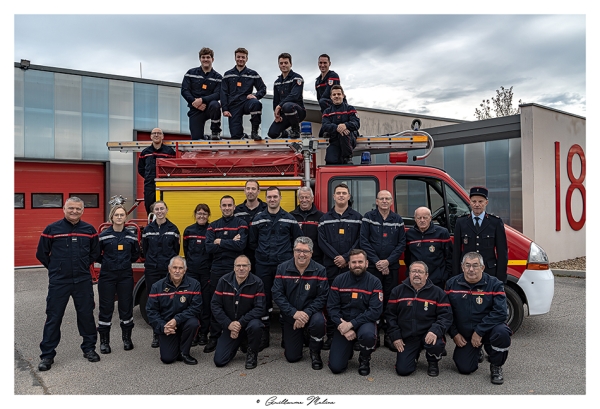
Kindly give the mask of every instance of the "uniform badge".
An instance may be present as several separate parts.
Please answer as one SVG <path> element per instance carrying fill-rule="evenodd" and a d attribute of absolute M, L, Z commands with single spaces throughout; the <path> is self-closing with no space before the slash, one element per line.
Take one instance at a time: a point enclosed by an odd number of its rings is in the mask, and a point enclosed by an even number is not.
<path fill-rule="evenodd" d="M 463 242 L 464 244 L 468 244 L 468 237 L 464 237 Z"/>
<path fill-rule="evenodd" d="M 201 244 L 202 242 L 202 240 L 197 240 L 197 244 Z"/>
<path fill-rule="evenodd" d="M 167 286 L 163 291 L 167 293 L 169 292 L 169 288 Z"/>
<path fill-rule="evenodd" d="M 229 233 L 226 231 L 225 230 L 223 234 L 226 235 Z"/>
<path fill-rule="evenodd" d="M 425 302 L 424 305 L 424 310 L 427 311 L 428 309 L 428 302 Z"/>
<path fill-rule="evenodd" d="M 186 298 L 183 294 L 180 298 L 180 302 L 183 303 L 187 302 L 186 301 Z"/>
<path fill-rule="evenodd" d="M 118 250 L 121 251 L 125 248 L 124 247 L 123 244 L 119 244 L 118 246 Z"/>
<path fill-rule="evenodd" d="M 343 230 L 345 229 L 339 229 L 339 234 L 343 235 L 345 231 Z"/>
<path fill-rule="evenodd" d="M 481 296 L 478 296 L 476 299 L 476 303 L 478 304 L 482 304 L 483 300 Z"/>
<path fill-rule="evenodd" d="M 298 79 L 296 80 L 297 84 L 298 85 L 302 85 L 302 81 L 303 83 L 302 79 Z"/>
<path fill-rule="evenodd" d="M 329 79 L 328 81 L 328 85 L 331 86 L 333 85 L 333 80 Z"/>
<path fill-rule="evenodd" d="M 354 292 L 352 292 L 352 299 L 357 299 L 358 297 L 358 293 Z"/>
<path fill-rule="evenodd" d="M 311 287 L 309 283 L 306 283 L 304 287 L 306 291 L 309 291 Z"/>
<path fill-rule="evenodd" d="M 202 87 L 202 89 L 207 89 L 207 85 L 205 84 L 203 84 Z"/>
<path fill-rule="evenodd" d="M 241 82 L 237 82 L 237 87 L 241 87 L 242 85 L 242 83 Z"/>
<path fill-rule="evenodd" d="M 387 233 L 383 233 L 383 237 L 387 237 Z"/>
<path fill-rule="evenodd" d="M 382 302 L 383 302 L 383 294 L 381 291 L 378 295 L 379 301 Z"/>
<path fill-rule="evenodd" d="M 434 251 L 435 253 L 435 247 L 436 246 L 432 245 L 429 247 L 429 251 L 433 253 Z"/>
<path fill-rule="evenodd" d="M 412 301 L 407 301 L 407 306 L 410 306 L 408 307 L 412 306 Z"/>

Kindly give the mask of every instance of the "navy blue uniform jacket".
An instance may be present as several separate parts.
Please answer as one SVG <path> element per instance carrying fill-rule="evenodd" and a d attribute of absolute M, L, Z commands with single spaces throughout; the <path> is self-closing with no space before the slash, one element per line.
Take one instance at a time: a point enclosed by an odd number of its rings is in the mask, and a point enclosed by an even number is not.
<path fill-rule="evenodd" d="M 437 285 L 442 285 L 446 280 L 452 276 L 452 263 L 453 251 L 452 240 L 447 229 L 430 223 L 430 225 L 425 232 L 421 232 L 416 224 L 406 232 L 406 242 L 405 261 L 407 269 L 413 261 L 422 261 L 426 263 L 429 273 L 429 279 Z"/>
<path fill-rule="evenodd" d="M 183 248 L 188 270 L 199 274 L 202 271 L 206 272 L 210 271 L 210 267 L 212 262 L 212 255 L 206 251 L 206 231 L 208 227 L 208 224 L 202 225 L 195 223 L 185 228 L 183 236 Z"/>
<path fill-rule="evenodd" d="M 156 159 L 174 158 L 176 155 L 175 151 L 169 146 L 162 144 L 159 149 L 155 149 L 153 144 L 146 148 L 140 153 L 138 161 L 138 174 L 144 178 L 144 188 L 155 188 L 156 168 Z"/>
<path fill-rule="evenodd" d="M 201 286 L 198 281 L 184 274 L 182 281 L 177 288 L 168 276 L 154 283 L 148 297 L 146 309 L 148 320 L 155 333 L 164 334 L 164 327 L 166 323 L 172 319 L 175 319 L 178 325 L 186 321 L 191 318 L 199 318 L 202 310 L 202 305 Z"/>
<path fill-rule="evenodd" d="M 112 271 L 129 270 L 133 267 L 130 265 L 139 258 L 140 252 L 140 247 L 137 234 L 129 229 L 125 228 L 120 232 L 115 232 L 112 226 L 102 231 L 99 235 L 99 241 L 101 253 L 97 260 L 101 265 L 101 271 Z"/>
<path fill-rule="evenodd" d="M 36 255 L 37 259 L 48 269 L 49 281 L 56 283 L 77 283 L 87 280 L 91 280 L 90 266 L 100 254 L 100 250 L 97 231 L 92 225 L 81 220 L 75 224 L 70 223 L 67 219 L 63 218 L 47 226 L 42 233 L 38 245 Z"/>
<path fill-rule="evenodd" d="M 331 86 L 336 85 L 340 85 L 340 79 L 338 74 L 331 70 L 329 70 L 323 79 L 320 74 L 315 81 L 315 88 L 317 96 L 317 101 L 323 98 L 330 99 Z"/>
<path fill-rule="evenodd" d="M 354 107 L 342 101 L 342 104 L 338 105 L 333 104 L 325 110 L 322 116 L 322 123 L 319 135 L 322 136 L 325 132 L 331 135 L 337 133 L 337 126 L 343 123 L 351 132 L 357 132 L 360 127 L 360 120 Z"/>
<path fill-rule="evenodd" d="M 213 258 L 211 270 L 218 272 L 226 273 L 232 271 L 235 258 L 242 255 L 247 243 L 248 227 L 246 223 L 240 218 L 233 216 L 227 218 L 223 217 L 211 223 L 206 232 L 206 248 L 207 252 L 213 255 Z M 219 246 L 214 243 L 215 239 L 221 239 Z M 234 237 L 239 234 L 240 240 L 233 240 Z"/>
<path fill-rule="evenodd" d="M 268 210 L 258 213 L 255 217 L 250 227 L 250 235 L 249 242 L 250 248 L 255 250 L 255 255 L 256 261 L 264 265 L 277 265 L 293 257 L 293 243 L 297 237 L 303 236 L 302 230 L 294 217 L 281 208 L 275 216 L 271 215 Z"/>
<path fill-rule="evenodd" d="M 298 205 L 290 214 L 296 218 L 303 233 L 303 235 L 309 237 L 313 242 L 313 259 L 317 260 L 321 260 L 323 256 L 323 252 L 318 244 L 318 228 L 319 222 L 324 213 L 317 209 L 313 202 L 313 204 L 310 210 L 306 211 L 301 210 Z"/>
<path fill-rule="evenodd" d="M 384 259 L 389 262 L 389 268 L 394 269 L 399 268 L 399 260 L 405 248 L 405 233 L 404 222 L 401 216 L 391 211 L 385 221 L 377 208 L 368 212 L 363 216 L 360 237 L 360 248 L 364 250 L 367 254 L 369 263 L 369 267 L 375 267 L 375 263 Z"/>
<path fill-rule="evenodd" d="M 211 302 L 211 309 L 213 316 L 220 325 L 224 328 L 228 328 L 231 322 L 238 321 L 244 329 L 250 321 L 254 319 L 261 319 L 265 311 L 265 296 L 263 283 L 255 274 L 250 273 L 244 282 L 240 285 L 238 291 L 233 281 L 236 281 L 235 272 L 231 272 L 220 278 L 217 284 L 215 292 Z"/>
<path fill-rule="evenodd" d="M 188 107 L 191 109 L 195 109 L 192 104 L 196 98 L 202 98 L 203 103 L 207 104 L 213 101 L 218 101 L 220 98 L 221 85 L 222 81 L 222 76 L 212 68 L 208 73 L 204 73 L 202 67 L 196 67 L 187 71 L 182 82 L 181 93 L 182 97 L 188 102 Z"/>
<path fill-rule="evenodd" d="M 507 311 L 506 296 L 503 283 L 495 277 L 489 275 L 484 272 L 480 281 L 475 284 L 468 284 L 463 275 L 454 276 L 446 282 L 446 291 L 453 310 L 454 320 L 448 331 L 449 335 L 454 338 L 459 332 L 468 341 L 474 331 L 482 337 L 496 325 L 506 322 L 507 317 Z"/>
<path fill-rule="evenodd" d="M 357 277 L 350 271 L 338 275 L 333 282 L 328 295 L 327 308 L 329 316 L 334 323 L 336 327 L 341 323 L 341 319 L 352 323 L 354 330 L 362 325 L 369 322 L 374 323 L 380 318 L 383 310 L 383 294 L 381 281 L 367 271 L 364 272 L 361 276 Z"/>
<path fill-rule="evenodd" d="M 444 335 L 452 323 L 453 319 L 452 311 L 448 297 L 442 289 L 435 285 L 428 279 L 423 287 L 418 292 L 413 288 L 408 277 L 392 290 L 385 314 L 388 325 L 387 333 L 392 341 L 416 337 L 420 338 L 432 331 L 439 339 Z"/>
<path fill-rule="evenodd" d="M 304 81 L 302 77 L 291 69 L 285 80 L 281 74 L 277 79 L 274 84 L 273 109 L 274 111 L 277 106 L 281 106 L 288 102 L 296 103 L 297 104 L 304 108 L 303 97 L 303 89 Z"/>
<path fill-rule="evenodd" d="M 169 262 L 174 256 L 179 255 L 180 249 L 180 233 L 178 229 L 173 223 L 166 219 L 165 223 L 159 226 L 155 220 L 144 228 L 142 236 L 142 250 L 145 258 L 144 269 L 155 271 L 167 271 Z"/>
<path fill-rule="evenodd" d="M 285 320 L 290 323 L 294 323 L 293 315 L 298 311 L 303 311 L 310 317 L 314 314 L 322 311 L 326 304 L 329 288 L 326 272 L 324 267 L 313 260 L 312 259 L 303 274 L 298 271 L 293 258 L 278 266 L 272 289 L 273 300 L 278 306 L 283 315 Z"/>
<path fill-rule="evenodd" d="M 266 95 L 266 86 L 259 74 L 255 71 L 246 67 L 240 72 L 236 66 L 225 73 L 222 81 L 220 95 L 221 106 L 223 111 L 229 111 L 231 107 L 239 105 L 243 103 L 247 100 L 247 96 L 253 93 L 254 88 L 257 92 L 253 94 L 258 101 Z"/>
<path fill-rule="evenodd" d="M 362 217 L 360 213 L 350 207 L 347 208 L 342 215 L 338 214 L 334 207 L 322 217 L 318 227 L 319 237 L 318 243 L 324 253 L 324 264 L 326 267 L 335 265 L 333 259 L 340 254 L 348 263 L 349 259 L 349 252 L 353 249 L 358 247 L 360 240 L 360 233 L 362 221 Z"/>

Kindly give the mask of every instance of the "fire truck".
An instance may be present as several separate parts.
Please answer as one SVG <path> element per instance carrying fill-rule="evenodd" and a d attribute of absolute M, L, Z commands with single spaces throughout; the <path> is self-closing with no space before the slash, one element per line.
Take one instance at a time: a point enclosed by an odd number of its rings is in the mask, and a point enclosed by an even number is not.
<path fill-rule="evenodd" d="M 417 207 L 426 206 L 432 210 L 432 222 L 448 229 L 452 235 L 457 218 L 470 212 L 468 193 L 444 169 L 408 163 L 409 152 L 418 149 L 426 153 L 412 158 L 416 162 L 427 157 L 433 149 L 434 141 L 429 134 L 419 129 L 420 121 L 414 120 L 410 130 L 391 135 L 358 138 L 354 154 L 361 157 L 361 164 L 317 166 L 316 153 L 327 148 L 328 140 L 308 136 L 297 139 L 194 141 L 163 141 L 176 149 L 176 158 L 157 160 L 156 185 L 157 200 L 164 200 L 169 206 L 168 219 L 177 225 L 181 232 L 194 221 L 193 210 L 198 203 L 207 203 L 213 211 L 212 220 L 219 218 L 219 200 L 224 195 L 231 195 L 238 204 L 244 201 L 244 184 L 249 177 L 258 180 L 262 189 L 276 185 L 282 192 L 281 207 L 289 212 L 297 205 L 297 188 L 310 185 L 315 193 L 315 206 L 325 212 L 333 206 L 333 188 L 340 183 L 345 183 L 350 187 L 352 207 L 362 214 L 375 208 L 375 200 L 378 190 L 389 190 L 393 197 L 393 210 L 402 216 L 407 229 L 415 225 L 414 211 Z M 505 286 L 509 314 L 507 323 L 515 333 L 521 325 L 524 315 L 546 314 L 550 309 L 554 292 L 554 279 L 546 253 L 541 247 L 510 226 L 506 226 L 509 254 L 507 282 Z M 134 264 L 134 299 L 146 321 L 145 307 L 147 299 L 147 290 L 143 276 L 143 262 Z M 152 142 L 143 141 L 127 142 L 107 142 L 110 151 L 140 152 Z M 374 153 L 389 153 L 389 164 L 370 164 L 369 156 Z M 128 228 L 135 229 L 140 236 L 147 219 L 134 219 L 128 223 Z M 401 259 L 400 282 L 406 278 L 406 267 Z M 95 265 L 94 272 L 97 277 L 99 266 Z"/>

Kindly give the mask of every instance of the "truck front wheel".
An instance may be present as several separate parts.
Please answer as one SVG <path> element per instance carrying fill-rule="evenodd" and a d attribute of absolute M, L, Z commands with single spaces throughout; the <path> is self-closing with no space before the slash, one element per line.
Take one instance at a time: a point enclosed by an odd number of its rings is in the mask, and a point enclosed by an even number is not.
<path fill-rule="evenodd" d="M 505 284 L 505 290 L 507 302 L 508 316 L 506 323 L 512 330 L 513 334 L 517 332 L 521 325 L 524 317 L 524 306 L 523 302 L 521 298 L 516 291 L 509 286 Z"/>

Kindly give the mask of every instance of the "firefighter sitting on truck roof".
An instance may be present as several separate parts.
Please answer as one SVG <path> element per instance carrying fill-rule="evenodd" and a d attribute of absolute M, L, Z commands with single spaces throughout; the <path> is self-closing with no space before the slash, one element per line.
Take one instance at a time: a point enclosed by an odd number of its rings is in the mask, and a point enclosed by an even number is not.
<path fill-rule="evenodd" d="M 279 68 L 282 73 L 277 79 L 274 84 L 274 89 L 273 106 L 275 119 L 268 131 L 268 136 L 271 138 L 287 137 L 287 133 L 286 129 L 291 126 L 291 132 L 290 137 L 295 139 L 300 138 L 300 124 L 306 116 L 306 112 L 303 101 L 303 89 L 304 81 L 302 77 L 291 69 L 292 65 L 292 56 L 288 53 L 281 53 L 278 58 Z"/>
<path fill-rule="evenodd" d="M 324 137 L 329 138 L 329 145 L 326 151 L 325 161 L 327 165 L 336 164 L 352 164 L 352 151 L 356 146 L 356 140 L 360 126 L 360 121 L 355 108 L 345 102 L 345 95 L 340 85 L 335 85 L 331 87 L 331 98 L 334 104 L 325 110 L 322 117 L 322 124 L 319 137 Z"/>
<path fill-rule="evenodd" d="M 251 133 L 252 140 L 262 140 L 258 132 L 261 122 L 262 108 L 262 104 L 259 100 L 266 95 L 266 86 L 258 73 L 246 66 L 248 55 L 248 51 L 244 48 L 237 48 L 234 53 L 236 66 L 225 73 L 223 79 L 221 87 L 221 103 L 224 116 L 229 118 L 229 126 L 231 139 L 241 139 L 245 136 L 243 125 L 243 115 L 250 115 L 250 120 L 252 128 Z M 252 93 L 253 89 L 256 89 L 256 93 Z"/>

